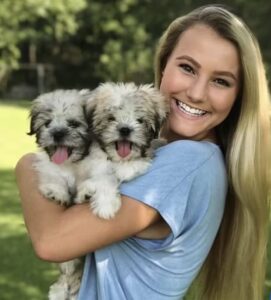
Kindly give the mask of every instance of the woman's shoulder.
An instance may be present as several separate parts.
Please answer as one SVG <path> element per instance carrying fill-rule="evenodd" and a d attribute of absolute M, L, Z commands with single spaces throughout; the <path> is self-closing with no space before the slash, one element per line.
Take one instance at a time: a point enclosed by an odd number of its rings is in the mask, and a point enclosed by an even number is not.
<path fill-rule="evenodd" d="M 220 160 L 223 164 L 224 160 L 223 155 L 220 148 L 216 144 L 206 141 L 178 140 L 180 141 L 175 141 L 165 145 L 157 149 L 155 157 L 157 161 L 162 163 L 164 160 L 167 164 L 171 163 L 180 164 L 200 165 L 206 162 L 215 160 L 216 161 Z"/>
<path fill-rule="evenodd" d="M 203 141 L 183 140 L 179 140 L 163 145 L 162 147 L 158 148 L 158 150 L 169 151 L 175 151 L 177 150 L 183 152 L 191 152 L 189 151 L 198 152 L 204 152 L 208 153 L 216 151 L 220 151 L 220 148 L 215 144 L 211 142 L 207 141 Z"/>

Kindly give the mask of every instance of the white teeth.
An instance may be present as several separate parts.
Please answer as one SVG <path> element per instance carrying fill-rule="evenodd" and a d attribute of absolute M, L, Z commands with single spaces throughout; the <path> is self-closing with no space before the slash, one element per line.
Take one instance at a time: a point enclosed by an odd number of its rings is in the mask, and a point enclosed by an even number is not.
<path fill-rule="evenodd" d="M 179 108 L 184 112 L 192 115 L 200 116 L 206 114 L 206 111 L 195 108 L 193 108 L 182 102 L 178 100 L 176 100 L 176 103 Z"/>

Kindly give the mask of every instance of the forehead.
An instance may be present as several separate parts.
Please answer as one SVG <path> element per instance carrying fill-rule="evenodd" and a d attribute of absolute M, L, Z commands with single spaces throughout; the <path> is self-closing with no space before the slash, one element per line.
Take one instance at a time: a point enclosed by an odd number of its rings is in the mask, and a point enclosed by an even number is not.
<path fill-rule="evenodd" d="M 170 57 L 176 58 L 179 56 L 186 55 L 190 56 L 194 59 L 201 65 L 206 65 L 212 67 L 216 70 L 230 71 L 238 74 L 240 69 L 240 63 L 239 54 L 237 49 L 235 45 L 230 41 L 218 34 L 215 30 L 208 26 L 203 24 L 196 24 L 183 32 L 178 41 Z"/>
<path fill-rule="evenodd" d="M 115 112 L 124 110 L 128 112 L 132 110 L 138 109 L 142 107 L 144 107 L 144 100 L 141 95 L 139 91 L 135 90 L 128 91 L 124 91 L 120 89 L 116 89 L 111 91 L 106 91 L 105 93 L 101 93 L 97 102 L 97 109 L 100 110 L 108 111 L 112 112 L 117 111 Z"/>
<path fill-rule="evenodd" d="M 39 105 L 42 107 L 42 110 L 52 114 L 53 115 L 68 115 L 79 114 L 83 113 L 83 109 L 82 102 L 80 97 L 77 93 L 73 92 L 57 92 L 53 93 L 49 93 L 44 95 L 40 98 L 38 100 Z"/>

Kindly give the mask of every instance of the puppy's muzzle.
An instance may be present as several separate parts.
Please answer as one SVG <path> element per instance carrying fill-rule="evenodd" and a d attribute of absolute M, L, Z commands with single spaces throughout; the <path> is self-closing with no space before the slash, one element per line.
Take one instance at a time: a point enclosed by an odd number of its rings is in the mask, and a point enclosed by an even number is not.
<path fill-rule="evenodd" d="M 58 128 L 60 129 L 56 129 L 52 131 L 52 136 L 55 142 L 59 142 L 58 143 L 62 141 L 68 133 L 68 130 L 65 128 Z"/>
<path fill-rule="evenodd" d="M 132 131 L 132 129 L 128 127 L 121 127 L 119 130 L 119 132 L 121 137 L 128 137 Z"/>

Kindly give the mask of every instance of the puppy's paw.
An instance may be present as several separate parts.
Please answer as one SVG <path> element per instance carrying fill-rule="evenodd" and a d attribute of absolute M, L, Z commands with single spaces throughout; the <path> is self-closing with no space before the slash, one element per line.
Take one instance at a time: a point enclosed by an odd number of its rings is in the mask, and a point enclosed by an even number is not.
<path fill-rule="evenodd" d="M 74 274 L 73 275 L 70 279 L 72 279 L 71 280 L 69 288 L 69 300 L 76 300 L 77 298 L 78 293 L 80 289 L 81 282 L 82 272 L 78 272 Z"/>
<path fill-rule="evenodd" d="M 95 193 L 95 189 L 96 190 L 93 184 L 90 180 L 86 180 L 78 186 L 77 193 L 76 198 L 75 196 L 74 202 L 78 204 L 86 202 L 90 200 Z"/>
<path fill-rule="evenodd" d="M 57 282 L 52 285 L 51 286 L 49 291 L 48 298 L 50 300 L 64 300 L 68 299 L 69 293 L 69 287 L 67 283 L 63 280 L 63 276 L 61 276 Z"/>
<path fill-rule="evenodd" d="M 94 214 L 101 218 L 105 219 L 109 219 L 114 217 L 117 212 L 120 208 L 121 204 L 121 198 L 119 194 L 114 195 L 114 197 L 113 197 L 108 194 L 100 195 L 96 193 L 94 198 L 92 199 L 91 200 L 91 204 L 90 204 Z"/>
<path fill-rule="evenodd" d="M 45 184 L 40 186 L 39 189 L 43 196 L 50 200 L 60 204 L 63 205 L 69 205 L 71 202 L 71 198 L 69 193 L 68 190 L 66 190 L 61 186 L 54 184 L 50 183 L 52 184 Z"/>

